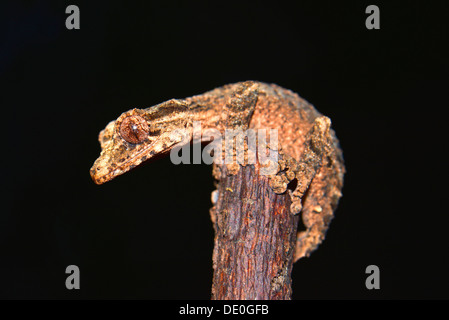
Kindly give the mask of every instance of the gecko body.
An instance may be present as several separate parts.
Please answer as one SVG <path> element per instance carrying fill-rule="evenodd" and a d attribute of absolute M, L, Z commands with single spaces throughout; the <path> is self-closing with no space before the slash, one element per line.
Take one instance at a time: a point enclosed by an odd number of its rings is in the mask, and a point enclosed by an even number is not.
<path fill-rule="evenodd" d="M 343 184 L 344 167 L 342 153 L 329 119 L 318 112 L 313 106 L 293 92 L 273 84 L 250 81 L 246 81 L 221 87 L 203 94 L 183 99 L 174 99 L 146 109 L 132 109 L 120 115 L 118 119 L 109 123 L 100 133 L 99 138 L 102 149 L 100 156 L 95 162 L 90 171 L 95 183 L 102 184 L 126 172 L 152 157 L 166 153 L 185 140 L 180 129 L 192 138 L 194 121 L 200 121 L 202 130 L 213 129 L 223 133 L 228 129 L 238 130 L 256 129 L 276 129 L 278 133 L 278 151 L 280 156 L 274 172 L 269 177 L 271 188 L 277 193 L 289 192 L 292 202 L 290 210 L 294 215 L 302 211 L 302 217 L 306 230 L 298 234 L 294 260 L 307 256 L 322 242 L 340 197 Z M 230 165 L 228 172 L 239 170 L 239 165 Z M 293 190 L 288 188 L 295 181 Z"/>

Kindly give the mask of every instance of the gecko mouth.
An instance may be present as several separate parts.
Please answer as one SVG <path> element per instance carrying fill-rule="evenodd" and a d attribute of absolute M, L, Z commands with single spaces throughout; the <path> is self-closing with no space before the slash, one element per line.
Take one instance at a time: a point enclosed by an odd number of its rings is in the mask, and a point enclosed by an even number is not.
<path fill-rule="evenodd" d="M 99 185 L 109 181 L 122 174 L 125 173 L 139 165 L 143 162 L 151 158 L 155 155 L 156 151 L 154 149 L 155 144 L 160 140 L 158 139 L 152 143 L 135 154 L 121 161 L 115 166 L 111 165 L 114 161 L 114 157 L 101 155 L 95 162 L 90 171 L 91 176 L 94 182 Z M 149 149 L 153 148 L 153 150 Z"/>

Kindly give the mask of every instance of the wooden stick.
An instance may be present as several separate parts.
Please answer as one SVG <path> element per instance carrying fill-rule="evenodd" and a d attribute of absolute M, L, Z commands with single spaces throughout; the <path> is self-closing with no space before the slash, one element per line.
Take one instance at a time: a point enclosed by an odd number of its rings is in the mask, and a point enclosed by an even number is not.
<path fill-rule="evenodd" d="M 217 166 L 220 176 L 218 188 L 219 196 L 216 205 L 211 213 L 215 231 L 215 243 L 213 257 L 213 266 L 214 272 L 212 290 L 212 299 L 222 300 L 245 299 L 290 299 L 292 294 L 291 277 L 298 221 L 299 217 L 290 213 L 291 200 L 287 193 L 281 194 L 275 194 L 268 184 L 268 178 L 258 173 L 259 165 L 242 166 L 237 175 L 227 175 L 226 166 Z"/>

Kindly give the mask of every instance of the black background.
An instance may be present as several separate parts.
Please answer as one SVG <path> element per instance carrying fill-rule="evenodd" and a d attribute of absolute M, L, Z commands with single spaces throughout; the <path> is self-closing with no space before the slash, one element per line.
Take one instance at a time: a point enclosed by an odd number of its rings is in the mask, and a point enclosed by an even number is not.
<path fill-rule="evenodd" d="M 247 2 L 219 2 L 77 1 L 2 1 L 0 9 L 1 141 L 0 298 L 89 298 L 209 299 L 212 274 L 213 229 L 209 218 L 210 192 L 214 189 L 210 166 L 204 165 L 173 165 L 168 158 L 142 166 L 102 186 L 94 185 L 89 175 L 89 169 L 99 154 L 98 132 L 123 112 L 134 107 L 147 107 L 169 99 L 195 95 L 225 84 L 246 80 L 273 82 L 297 92 L 331 118 L 343 149 L 347 168 L 343 196 L 325 241 L 311 257 L 294 264 L 293 275 L 293 299 L 429 299 L 449 298 L 448 211 L 444 205 L 447 200 L 447 132 L 444 113 L 447 108 L 449 53 L 443 46 L 449 39 L 448 6 L 442 1 L 413 1 L 391 2 L 341 1 Z M 73 263 L 81 269 L 81 291 L 65 289 L 65 268 Z M 372 263 L 380 267 L 381 290 L 367 290 L 365 286 L 365 268 Z M 81 13 L 81 30 L 67 30 L 65 8 L 71 4 L 79 5 Z M 365 9 L 371 3 L 380 7 L 381 30 L 367 30 Z"/>

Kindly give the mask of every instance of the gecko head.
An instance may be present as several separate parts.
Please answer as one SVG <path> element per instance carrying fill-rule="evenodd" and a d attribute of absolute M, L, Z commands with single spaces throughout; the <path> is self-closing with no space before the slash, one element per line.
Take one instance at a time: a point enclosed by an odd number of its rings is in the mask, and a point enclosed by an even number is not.
<path fill-rule="evenodd" d="M 95 162 L 90 171 L 91 176 L 96 184 L 101 184 L 111 180 L 117 176 L 122 174 L 137 166 L 143 162 L 157 155 L 163 154 L 169 151 L 177 145 L 183 144 L 188 142 L 191 134 L 191 128 L 188 127 L 188 106 L 185 101 L 173 99 L 163 103 L 147 109 L 133 109 L 124 113 L 116 120 L 109 123 L 99 134 L 99 140 L 102 149 L 99 157 Z"/>

